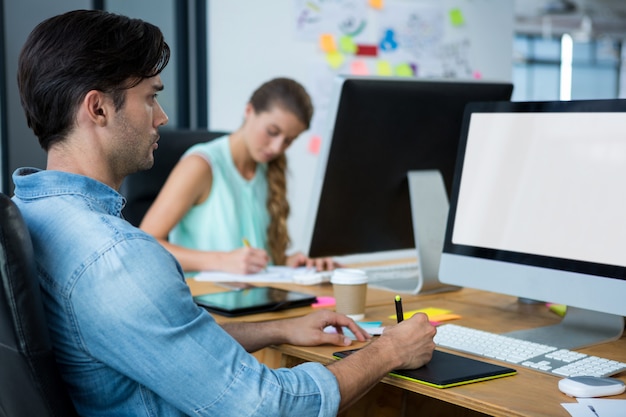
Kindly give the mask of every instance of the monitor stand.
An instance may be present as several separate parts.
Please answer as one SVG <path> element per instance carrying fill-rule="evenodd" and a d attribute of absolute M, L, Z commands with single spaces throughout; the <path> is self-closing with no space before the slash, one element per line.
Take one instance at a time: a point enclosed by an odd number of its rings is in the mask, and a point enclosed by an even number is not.
<path fill-rule="evenodd" d="M 624 317 L 616 315 L 587 310 L 568 306 L 565 316 L 559 324 L 531 329 L 511 332 L 505 335 L 516 338 L 568 349 L 575 349 L 608 342 L 619 339 L 624 331 Z"/>
<path fill-rule="evenodd" d="M 419 282 L 415 293 L 424 294 L 429 294 L 459 290 L 461 287 L 441 283 L 438 277 L 441 256 L 446 228 L 449 206 L 443 177 L 439 170 L 416 170 L 407 172 L 408 179 L 411 213 L 413 230 L 419 268 Z"/>

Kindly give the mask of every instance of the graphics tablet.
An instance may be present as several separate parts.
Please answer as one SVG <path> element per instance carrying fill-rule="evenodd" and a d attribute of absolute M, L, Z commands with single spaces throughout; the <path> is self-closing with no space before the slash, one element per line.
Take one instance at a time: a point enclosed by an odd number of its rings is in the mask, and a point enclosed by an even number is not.
<path fill-rule="evenodd" d="M 253 287 L 245 289 L 199 295 L 193 297 L 197 304 L 214 313 L 230 317 L 273 311 L 296 307 L 309 306 L 317 300 L 314 295 L 292 291 L 288 291 L 271 287 Z"/>
<path fill-rule="evenodd" d="M 438 388 L 445 388 L 498 378 L 513 375 L 517 372 L 515 369 L 505 367 L 478 360 L 437 350 L 434 350 L 431 361 L 427 364 L 417 369 L 403 370 L 394 370 L 389 375 L 416 382 Z M 356 351 L 355 349 L 346 351 L 336 352 L 332 355 L 338 358 L 343 358 Z"/>

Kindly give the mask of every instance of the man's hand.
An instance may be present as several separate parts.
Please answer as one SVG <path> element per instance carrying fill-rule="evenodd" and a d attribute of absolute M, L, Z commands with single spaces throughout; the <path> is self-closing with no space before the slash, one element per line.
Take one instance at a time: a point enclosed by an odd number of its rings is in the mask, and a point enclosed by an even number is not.
<path fill-rule="evenodd" d="M 409 319 L 395 325 L 386 327 L 380 339 L 381 343 L 390 344 L 393 348 L 395 357 L 402 362 L 394 367 L 397 369 L 412 369 L 420 367 L 430 361 L 435 345 L 433 339 L 436 333 L 436 328 L 428 321 L 428 317 L 424 313 L 419 313 L 414 315 Z"/>
<path fill-rule="evenodd" d="M 329 310 L 320 310 L 301 317 L 285 320 L 286 333 L 287 339 L 286 343 L 302 346 L 315 346 L 325 344 L 330 344 L 340 346 L 348 346 L 353 342 L 350 338 L 344 335 L 343 327 L 347 327 L 356 336 L 357 340 L 362 342 L 371 339 L 370 335 L 356 324 L 353 320 L 342 314 L 336 313 Z M 336 328 L 336 333 L 327 333 L 323 331 L 327 326 L 332 326 Z"/>
<path fill-rule="evenodd" d="M 375 385 L 381 378 L 394 369 L 410 369 L 417 368 L 430 361 L 435 345 L 433 340 L 436 330 L 428 321 L 426 315 L 419 313 L 396 325 L 387 327 L 381 336 L 376 340 L 342 360 L 331 363 L 328 367 L 337 379 L 341 395 L 340 411 L 344 409 L 359 398 L 362 394 Z"/>

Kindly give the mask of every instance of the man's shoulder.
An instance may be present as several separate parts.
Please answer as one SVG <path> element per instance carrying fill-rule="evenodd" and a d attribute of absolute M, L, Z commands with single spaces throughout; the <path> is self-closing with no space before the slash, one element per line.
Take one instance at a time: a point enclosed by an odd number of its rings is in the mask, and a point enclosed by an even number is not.
<path fill-rule="evenodd" d="M 17 204 L 28 227 L 35 244 L 57 247 L 55 249 L 71 247 L 78 251 L 87 252 L 103 250 L 107 247 L 115 246 L 127 240 L 132 240 L 134 245 L 160 246 L 154 238 L 129 223 L 124 219 L 106 210 L 96 201 L 82 198 L 78 195 L 63 195 L 46 197 L 31 201 L 25 202 L 16 199 Z"/>

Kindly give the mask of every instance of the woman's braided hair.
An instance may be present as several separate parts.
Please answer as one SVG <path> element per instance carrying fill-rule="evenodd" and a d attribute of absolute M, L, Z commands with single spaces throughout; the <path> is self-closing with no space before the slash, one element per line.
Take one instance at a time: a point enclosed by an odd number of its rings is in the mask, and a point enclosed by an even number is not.
<path fill-rule="evenodd" d="M 267 207 L 270 217 L 270 223 L 267 231 L 269 254 L 275 265 L 286 264 L 286 251 L 290 243 L 290 239 L 287 227 L 287 220 L 290 210 L 287 195 L 286 181 L 287 161 L 286 155 L 284 153 L 268 163 L 267 176 L 269 190 L 268 194 Z M 257 114 L 267 111 L 276 106 L 291 113 L 308 129 L 313 112 L 313 107 L 310 97 L 302 85 L 294 80 L 287 78 L 276 78 L 262 84 L 252 95 L 250 103 Z"/>

